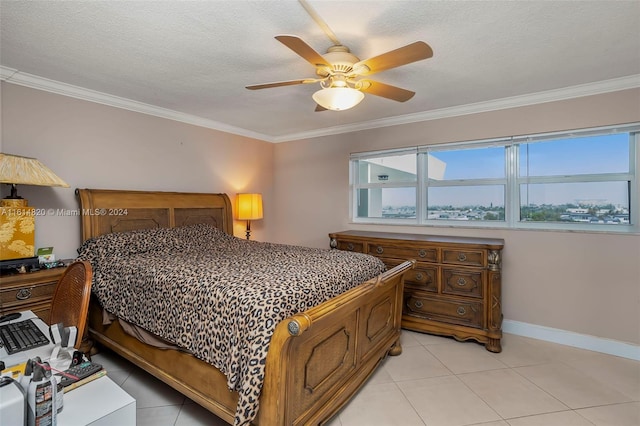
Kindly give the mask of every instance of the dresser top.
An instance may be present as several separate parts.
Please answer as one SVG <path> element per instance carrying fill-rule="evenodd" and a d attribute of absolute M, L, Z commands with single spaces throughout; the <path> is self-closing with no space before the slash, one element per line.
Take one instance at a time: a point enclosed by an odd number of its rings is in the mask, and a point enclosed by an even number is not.
<path fill-rule="evenodd" d="M 486 246 L 492 249 L 502 249 L 504 246 L 504 239 L 498 239 L 486 238 L 466 237 L 418 234 L 366 231 L 349 230 L 329 234 L 329 238 L 341 237 L 351 237 L 361 239 L 372 239 L 376 238 L 383 239 L 389 239 L 409 241 L 448 244 L 469 244 Z"/>
<path fill-rule="evenodd" d="M 65 270 L 62 266 L 57 268 L 46 269 L 25 273 L 19 273 L 0 276 L 0 285 L 18 284 L 25 283 L 30 283 L 36 281 L 41 282 L 53 280 L 53 281 L 57 281 Z"/>

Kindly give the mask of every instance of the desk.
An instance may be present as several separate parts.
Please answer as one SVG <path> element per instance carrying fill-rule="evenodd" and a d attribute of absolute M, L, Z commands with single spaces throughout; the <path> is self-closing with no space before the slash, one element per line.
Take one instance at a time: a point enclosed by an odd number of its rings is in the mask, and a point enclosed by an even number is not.
<path fill-rule="evenodd" d="M 136 426 L 136 401 L 128 394 L 112 381 L 108 376 L 104 376 L 64 394 L 64 409 L 57 417 L 57 426 L 83 426 L 87 425 L 98 426 Z"/>
<path fill-rule="evenodd" d="M 59 426 L 73 426 L 98 425 L 109 426 L 116 425 L 121 426 L 136 425 L 136 401 L 116 384 L 106 376 L 104 376 L 72 390 L 64 395 L 64 410 L 57 417 Z M 0 360 L 4 361 L 7 367 L 24 362 L 39 355 L 43 361 L 48 361 L 55 345 L 50 344 L 41 347 L 8 355 L 4 347 L 0 347 Z M 49 327 L 31 311 L 23 311 L 21 317 L 11 322 L 22 321 L 28 319 L 32 319 L 43 333 L 48 336 L 49 332 Z"/>
<path fill-rule="evenodd" d="M 5 346 L 0 347 L 0 360 L 5 362 L 6 367 L 8 367 L 22 363 L 39 355 L 43 361 L 48 361 L 55 346 L 53 343 L 48 343 L 50 344 L 25 351 L 17 352 L 13 354 L 9 355 L 4 347 Z M 8 324 L 23 321 L 28 319 L 32 319 L 38 328 L 43 332 L 45 336 L 49 337 L 49 326 L 31 311 L 22 311 L 20 317 L 14 320 L 8 322 L 4 322 L 1 324 Z"/>

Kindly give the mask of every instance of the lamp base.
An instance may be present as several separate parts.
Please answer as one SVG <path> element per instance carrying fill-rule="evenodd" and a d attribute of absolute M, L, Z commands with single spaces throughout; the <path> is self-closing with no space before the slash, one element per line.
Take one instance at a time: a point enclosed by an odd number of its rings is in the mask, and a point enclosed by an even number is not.
<path fill-rule="evenodd" d="M 249 240 L 250 238 L 251 229 L 250 228 L 250 220 L 247 220 L 246 225 L 246 239 Z"/>
<path fill-rule="evenodd" d="M 28 207 L 28 202 L 26 199 L 18 198 L 3 198 L 0 202 L 0 206 L 10 208 Z"/>
<path fill-rule="evenodd" d="M 35 208 L 26 206 L 27 200 L 23 200 L 3 199 L 0 211 L 0 228 L 4 233 L 5 238 L 0 241 L 0 260 L 5 260 L 32 257 L 35 255 L 34 241 L 35 217 Z M 15 201 L 24 203 L 24 206 L 15 207 Z"/>

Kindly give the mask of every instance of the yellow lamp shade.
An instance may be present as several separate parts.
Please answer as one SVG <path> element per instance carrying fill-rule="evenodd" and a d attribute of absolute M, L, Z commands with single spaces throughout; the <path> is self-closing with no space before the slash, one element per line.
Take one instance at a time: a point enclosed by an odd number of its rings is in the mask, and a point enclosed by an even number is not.
<path fill-rule="evenodd" d="M 254 220 L 263 218 L 263 214 L 262 195 L 258 193 L 241 193 L 236 196 L 237 210 L 237 220 Z"/>

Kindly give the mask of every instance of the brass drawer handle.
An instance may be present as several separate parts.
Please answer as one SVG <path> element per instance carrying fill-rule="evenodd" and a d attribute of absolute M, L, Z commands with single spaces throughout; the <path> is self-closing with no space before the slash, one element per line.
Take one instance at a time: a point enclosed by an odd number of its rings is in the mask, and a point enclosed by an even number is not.
<path fill-rule="evenodd" d="M 466 309 L 463 307 L 461 306 L 457 308 L 457 313 L 462 316 L 466 314 Z"/>
<path fill-rule="evenodd" d="M 354 249 L 354 244 L 352 243 L 348 243 L 347 248 L 349 251 L 353 251 Z"/>
<path fill-rule="evenodd" d="M 466 280 L 463 278 L 459 278 L 457 281 L 458 286 L 465 286 L 466 284 Z"/>
<path fill-rule="evenodd" d="M 426 257 L 427 252 L 425 251 L 427 250 L 421 249 L 418 253 L 419 257 L 423 258 Z"/>
<path fill-rule="evenodd" d="M 424 277 L 425 276 L 421 273 L 417 273 L 415 277 L 417 279 L 415 280 L 422 281 Z"/>
<path fill-rule="evenodd" d="M 418 301 L 420 300 L 416 301 L 415 302 L 415 307 L 419 309 L 420 309 L 424 306 L 422 301 Z"/>
<path fill-rule="evenodd" d="M 376 249 L 376 251 L 378 254 L 382 254 L 384 252 L 384 248 L 380 246 L 379 245 Z"/>
<path fill-rule="evenodd" d="M 458 260 L 462 262 L 466 260 L 466 255 L 463 253 L 459 253 L 458 256 Z"/>
<path fill-rule="evenodd" d="M 18 291 L 16 295 L 16 299 L 21 300 L 26 300 L 30 298 L 32 294 L 30 289 L 24 288 Z"/>

